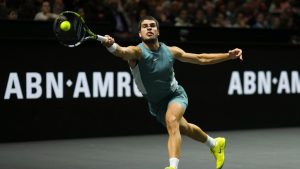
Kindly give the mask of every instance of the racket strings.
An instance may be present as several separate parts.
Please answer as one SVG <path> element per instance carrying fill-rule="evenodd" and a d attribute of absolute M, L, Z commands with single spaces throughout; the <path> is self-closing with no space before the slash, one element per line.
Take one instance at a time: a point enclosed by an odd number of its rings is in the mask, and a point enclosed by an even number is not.
<path fill-rule="evenodd" d="M 84 27 L 81 20 L 76 16 L 69 13 L 65 13 L 67 14 L 61 16 L 58 20 L 55 27 L 56 36 L 60 42 L 61 43 L 66 46 L 70 46 L 74 45 L 83 40 L 84 36 L 85 36 Z M 67 19 L 71 24 L 71 29 L 67 31 L 64 31 L 60 29 L 60 24 Z"/>
<path fill-rule="evenodd" d="M 74 25 L 74 29 L 75 29 L 77 40 L 80 41 L 84 35 L 82 35 L 82 31 L 84 28 L 81 20 L 79 19 L 81 18 L 74 17 L 73 21 Z"/>

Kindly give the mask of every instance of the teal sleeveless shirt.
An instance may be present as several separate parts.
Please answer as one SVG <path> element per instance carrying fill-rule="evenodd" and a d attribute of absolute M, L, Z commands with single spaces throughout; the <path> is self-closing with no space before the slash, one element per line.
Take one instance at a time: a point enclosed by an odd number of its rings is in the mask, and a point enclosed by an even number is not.
<path fill-rule="evenodd" d="M 134 68 L 130 68 L 132 73 L 136 84 L 138 88 L 145 98 L 147 98 L 149 102 L 153 103 L 157 103 L 174 92 L 178 87 L 178 83 L 176 79 L 175 80 L 175 75 L 173 67 L 174 61 L 175 61 L 173 56 L 166 45 L 160 42 L 160 47 L 155 51 L 151 51 L 150 49 L 146 48 L 144 44 L 140 43 L 138 46 L 142 52 L 142 56 L 140 60 Z"/>

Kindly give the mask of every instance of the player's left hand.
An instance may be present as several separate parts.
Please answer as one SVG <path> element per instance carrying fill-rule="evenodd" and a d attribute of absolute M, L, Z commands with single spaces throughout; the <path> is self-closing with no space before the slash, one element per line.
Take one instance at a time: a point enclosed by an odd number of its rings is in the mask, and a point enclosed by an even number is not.
<path fill-rule="evenodd" d="M 236 49 L 230 50 L 229 50 L 228 54 L 229 52 L 229 56 L 231 59 L 235 59 L 239 58 L 242 62 L 242 59 L 243 61 L 242 50 L 238 48 L 234 48 Z"/>

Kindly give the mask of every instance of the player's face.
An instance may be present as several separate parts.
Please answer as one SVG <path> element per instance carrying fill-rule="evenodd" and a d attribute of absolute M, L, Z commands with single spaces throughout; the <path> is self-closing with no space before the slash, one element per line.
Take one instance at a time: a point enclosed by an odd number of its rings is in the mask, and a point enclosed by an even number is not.
<path fill-rule="evenodd" d="M 142 21 L 141 25 L 141 29 L 139 33 L 140 38 L 141 36 L 142 41 L 147 42 L 155 42 L 157 39 L 159 34 L 159 30 L 158 29 L 155 21 L 153 20 L 146 20 Z"/>

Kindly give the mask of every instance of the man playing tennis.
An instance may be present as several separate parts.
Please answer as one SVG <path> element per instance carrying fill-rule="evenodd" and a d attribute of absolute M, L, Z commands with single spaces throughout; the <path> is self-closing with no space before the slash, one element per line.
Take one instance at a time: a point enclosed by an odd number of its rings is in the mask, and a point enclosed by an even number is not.
<path fill-rule="evenodd" d="M 128 61 L 129 65 L 138 88 L 143 95 L 148 101 L 149 109 L 151 114 L 156 117 L 159 122 L 166 126 L 168 133 L 168 152 L 170 165 L 164 169 L 178 169 L 178 165 L 180 156 L 181 144 L 181 133 L 195 140 L 206 144 L 210 149 L 216 160 L 216 168 L 221 169 L 224 163 L 225 157 L 225 148 L 226 142 L 225 138 L 213 138 L 209 136 L 197 126 L 188 122 L 183 116 L 188 104 L 188 98 L 182 86 L 179 85 L 174 76 L 173 64 L 176 59 L 183 62 L 202 65 L 213 64 L 229 60 L 236 59 L 242 60 L 242 50 L 237 48 L 229 51 L 228 53 L 220 53 L 200 54 L 188 53 L 178 47 L 174 46 L 170 47 L 161 42 L 158 41 L 159 31 L 159 24 L 157 20 L 149 15 L 140 20 L 139 27 L 139 35 L 142 41 L 139 45 L 135 46 L 122 47 L 115 43 L 114 39 L 106 34 L 105 36 L 107 39 L 102 43 L 108 50 L 116 56 Z"/>

